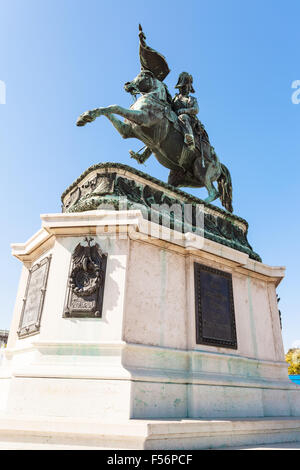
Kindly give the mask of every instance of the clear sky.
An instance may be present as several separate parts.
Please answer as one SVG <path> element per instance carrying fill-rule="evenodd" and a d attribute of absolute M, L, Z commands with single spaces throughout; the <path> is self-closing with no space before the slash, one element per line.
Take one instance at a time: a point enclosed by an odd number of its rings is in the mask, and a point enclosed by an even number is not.
<path fill-rule="evenodd" d="M 300 35 L 300 0 L 208 0 L 147 0 L 113 0 L 0 0 L 0 80 L 6 83 L 6 104 L 0 104 L 1 210 L 0 328 L 9 328 L 17 289 L 21 265 L 10 253 L 10 243 L 26 241 L 40 226 L 39 213 L 60 212 L 60 195 L 90 165 L 104 161 L 115 161 L 139 167 L 130 157 L 127 150 L 141 148 L 140 141 L 123 141 L 105 117 L 83 128 L 75 127 L 76 118 L 85 110 L 117 103 L 128 108 L 132 101 L 123 89 L 123 84 L 136 76 L 139 71 L 138 50 L 138 22 L 142 23 L 149 45 L 166 55 L 171 72 L 166 81 L 172 94 L 179 73 L 184 70 L 192 74 L 200 109 L 199 115 L 221 160 L 230 169 L 233 180 L 235 213 L 249 221 L 249 241 L 267 264 L 287 266 L 287 275 L 278 290 L 282 314 L 284 343 L 286 350 L 300 339 L 299 211 L 300 143 L 300 106 L 292 103 L 292 82 L 300 79 L 299 53 Z M 141 170 L 166 181 L 168 173 L 152 156 Z M 207 197 L 204 189 L 189 190 L 202 198 Z"/>

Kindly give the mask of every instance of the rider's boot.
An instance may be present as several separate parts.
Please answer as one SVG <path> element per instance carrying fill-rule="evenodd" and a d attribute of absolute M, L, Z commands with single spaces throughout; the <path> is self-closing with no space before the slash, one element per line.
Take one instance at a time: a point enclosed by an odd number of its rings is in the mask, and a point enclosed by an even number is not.
<path fill-rule="evenodd" d="M 194 149 L 195 147 L 195 143 L 194 136 L 191 134 L 185 134 L 184 139 L 185 144 L 191 149 Z"/>

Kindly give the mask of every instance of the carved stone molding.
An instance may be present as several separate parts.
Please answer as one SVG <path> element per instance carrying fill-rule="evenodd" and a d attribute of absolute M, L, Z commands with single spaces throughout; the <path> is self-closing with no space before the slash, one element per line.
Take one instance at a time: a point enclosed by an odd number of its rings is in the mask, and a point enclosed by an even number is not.
<path fill-rule="evenodd" d="M 93 239 L 86 237 L 85 240 L 86 244 L 79 243 L 76 247 L 73 253 L 67 291 L 66 301 L 63 316 L 66 318 L 75 317 L 86 318 L 101 317 L 105 279 L 106 265 L 107 256 L 102 251 L 98 243 L 92 244 Z"/>
<path fill-rule="evenodd" d="M 160 181 L 128 166 L 114 163 L 103 163 L 90 168 L 62 195 L 63 211 L 69 213 L 106 209 L 115 210 L 138 209 L 142 211 L 143 217 L 149 220 L 154 216 L 155 222 L 178 231 L 185 231 L 203 234 L 206 238 L 247 254 L 256 261 L 261 261 L 260 257 L 252 248 L 247 239 L 248 223 L 243 219 L 184 192 L 174 187 Z M 197 214 L 200 210 L 203 214 L 204 227 L 198 227 L 197 220 Z M 171 207 L 178 207 L 180 215 L 173 212 Z"/>
<path fill-rule="evenodd" d="M 20 338 L 38 333 L 40 329 L 41 320 L 45 296 L 51 257 L 51 255 L 42 260 L 42 261 L 34 265 L 29 271 L 25 296 L 23 300 L 23 306 L 19 325 L 18 334 Z"/>

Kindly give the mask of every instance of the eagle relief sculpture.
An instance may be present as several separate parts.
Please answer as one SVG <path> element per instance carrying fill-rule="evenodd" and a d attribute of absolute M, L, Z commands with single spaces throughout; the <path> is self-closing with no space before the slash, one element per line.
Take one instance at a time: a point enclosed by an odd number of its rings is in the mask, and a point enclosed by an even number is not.
<path fill-rule="evenodd" d="M 199 110 L 196 97 L 191 96 L 194 92 L 192 75 L 184 71 L 180 74 L 176 87 L 178 92 L 173 99 L 170 94 L 164 80 L 170 71 L 165 57 L 148 46 L 145 42 L 146 38 L 140 25 L 139 27 L 140 55 L 141 72 L 130 82 L 126 82 L 124 87 L 127 92 L 134 96 L 135 100 L 129 109 L 116 105 L 101 107 L 84 113 L 77 119 L 77 126 L 82 126 L 102 115 L 108 118 L 123 138 L 135 138 L 141 140 L 145 145 L 145 149 L 141 154 L 130 150 L 130 155 L 140 163 L 144 163 L 152 153 L 162 165 L 170 170 L 168 183 L 176 187 L 206 187 L 209 196 L 204 201 L 210 203 L 219 197 L 222 204 L 229 212 L 233 212 L 232 201 L 232 184 L 230 174 L 226 166 L 221 163 L 213 147 L 211 146 L 207 132 L 197 116 Z M 124 121 L 118 119 L 116 115 L 123 117 Z M 218 185 L 218 190 L 214 185 L 215 181 Z M 136 99 L 137 94 L 141 96 Z"/>
<path fill-rule="evenodd" d="M 68 291 L 64 313 L 64 317 L 85 317 L 89 316 L 94 317 L 101 317 L 106 262 L 106 256 L 102 251 L 98 243 L 92 244 L 93 239 L 89 237 L 85 237 L 86 246 L 80 243 L 75 247 L 72 257 L 72 265 L 69 277 L 69 282 Z"/>

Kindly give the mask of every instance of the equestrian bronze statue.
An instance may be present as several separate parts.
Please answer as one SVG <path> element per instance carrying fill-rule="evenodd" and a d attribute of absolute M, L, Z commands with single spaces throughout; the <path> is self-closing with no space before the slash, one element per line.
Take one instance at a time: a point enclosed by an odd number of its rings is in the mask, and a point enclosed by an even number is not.
<path fill-rule="evenodd" d="M 131 82 L 127 82 L 124 87 L 126 91 L 135 97 L 141 95 L 128 109 L 115 105 L 99 108 L 84 113 L 77 119 L 77 126 L 82 126 L 102 115 L 108 118 L 123 138 L 135 138 L 141 140 L 146 147 L 142 154 L 130 151 L 130 155 L 140 163 L 144 163 L 153 153 L 159 162 L 170 171 L 168 183 L 176 187 L 206 187 L 209 196 L 204 201 L 209 203 L 220 197 L 221 203 L 229 212 L 233 212 L 232 201 L 232 186 L 230 174 L 226 166 L 222 164 L 210 143 L 206 130 L 197 117 L 198 111 L 198 104 L 195 97 L 189 95 L 194 92 L 192 76 L 185 71 L 180 74 L 176 87 L 178 92 L 173 99 L 163 81 L 170 71 L 165 57 L 145 44 L 145 36 L 140 25 L 139 37 L 140 41 L 140 55 L 141 71 Z M 119 120 L 116 115 L 123 117 L 124 121 Z M 218 185 L 218 191 L 214 185 L 215 180 Z"/>

